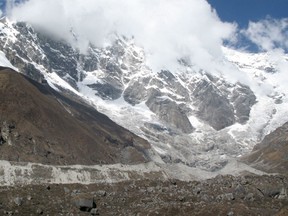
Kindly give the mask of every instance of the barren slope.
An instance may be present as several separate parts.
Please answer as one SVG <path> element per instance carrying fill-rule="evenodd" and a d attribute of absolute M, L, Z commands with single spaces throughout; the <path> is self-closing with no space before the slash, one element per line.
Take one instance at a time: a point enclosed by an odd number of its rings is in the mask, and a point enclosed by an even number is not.
<path fill-rule="evenodd" d="M 263 141 L 259 144 L 254 147 L 252 153 L 242 159 L 250 164 L 256 168 L 272 173 L 278 172 L 283 174 L 287 174 L 288 164 L 288 122 L 282 126 L 278 128 L 274 131 L 265 137 Z"/>
<path fill-rule="evenodd" d="M 85 104 L 58 93 L 47 85 L 38 83 L 28 78 L 9 69 L 0 68 L 0 159 L 4 160 L 37 162 L 51 164 L 84 164 L 131 163 L 139 163 L 149 160 L 146 154 L 150 146 L 147 142 L 121 127 L 116 124 L 107 117 Z"/>

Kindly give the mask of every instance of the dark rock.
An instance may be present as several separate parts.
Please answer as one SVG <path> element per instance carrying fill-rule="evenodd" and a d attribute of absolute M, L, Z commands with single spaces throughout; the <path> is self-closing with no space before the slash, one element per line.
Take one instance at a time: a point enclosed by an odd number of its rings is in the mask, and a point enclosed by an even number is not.
<path fill-rule="evenodd" d="M 96 208 L 92 208 L 94 209 L 91 209 L 90 213 L 92 214 L 90 215 L 100 215 L 99 210 Z"/>
<path fill-rule="evenodd" d="M 171 100 L 166 98 L 162 98 L 158 91 L 154 91 L 149 97 L 149 98 L 146 102 L 146 104 L 152 112 L 153 112 L 158 115 L 160 119 L 169 124 L 180 130 L 184 133 L 191 133 L 195 130 L 194 129 L 189 120 L 187 116 L 179 107 L 177 103 Z"/>
<path fill-rule="evenodd" d="M 38 36 L 39 40 L 39 44 L 48 59 L 46 67 L 57 72 L 57 73 L 60 77 L 64 77 L 68 72 L 69 70 L 69 74 L 74 80 L 78 80 L 79 76 L 77 68 L 78 64 L 77 65 L 77 60 L 79 55 L 77 51 L 76 51 L 64 41 L 56 40 L 54 40 L 51 38 L 39 33 Z"/>
<path fill-rule="evenodd" d="M 235 110 L 237 118 L 237 122 L 244 124 L 249 120 L 250 111 L 252 106 L 256 103 L 256 97 L 249 87 L 247 86 L 242 85 L 238 85 L 237 88 L 234 89 L 231 100 L 234 105 Z"/>
<path fill-rule="evenodd" d="M 255 200 L 254 195 L 253 193 L 248 193 L 245 197 L 244 199 L 246 200 L 253 201 Z"/>
<path fill-rule="evenodd" d="M 44 213 L 43 209 L 39 208 L 36 210 L 36 213 L 39 215 L 43 215 Z"/>
<path fill-rule="evenodd" d="M 99 60 L 95 55 L 93 52 L 97 52 L 96 51 L 92 46 L 90 50 L 89 48 L 89 52 L 87 56 L 83 56 L 83 69 L 86 71 L 94 71 L 98 69 Z"/>
<path fill-rule="evenodd" d="M 148 84 L 149 80 L 150 79 L 141 79 L 138 81 L 132 81 L 129 85 L 125 90 L 123 94 L 124 100 L 129 103 L 129 104 L 134 105 L 141 103 L 141 102 L 146 100 L 148 95 L 147 95 L 148 93 L 145 87 Z"/>
<path fill-rule="evenodd" d="M 233 194 L 234 193 L 225 193 L 227 194 L 222 194 L 217 196 L 216 199 L 220 201 L 226 200 L 230 201 L 235 200 L 235 198 Z"/>
<path fill-rule="evenodd" d="M 2 145 L 6 142 L 2 136 L 0 134 L 0 145 Z"/>
<path fill-rule="evenodd" d="M 245 187 L 241 185 L 237 185 L 237 186 L 234 191 L 235 196 L 241 198 L 239 199 L 244 199 L 246 194 L 246 192 Z"/>
<path fill-rule="evenodd" d="M 179 196 L 181 197 L 178 197 L 178 200 L 181 202 L 185 202 L 186 200 L 187 199 L 183 196 Z"/>
<path fill-rule="evenodd" d="M 93 198 L 88 197 L 84 196 L 83 197 L 79 196 L 81 197 L 74 199 L 74 203 L 77 208 L 81 210 L 79 211 L 89 212 L 94 208 L 96 208 L 96 204 Z"/>
<path fill-rule="evenodd" d="M 245 177 L 246 176 L 242 176 L 240 179 L 240 184 L 245 185 L 249 184 L 248 178 L 247 180 Z"/>
<path fill-rule="evenodd" d="M 0 144 L 3 144 L 9 141 L 10 135 L 11 130 L 10 129 L 8 124 L 5 120 L 2 124 L 1 126 L 0 124 Z"/>
<path fill-rule="evenodd" d="M 177 185 L 177 180 L 175 179 L 170 179 L 170 183 L 175 186 Z"/>
<path fill-rule="evenodd" d="M 44 78 L 43 74 L 36 68 L 35 67 L 34 65 L 29 63 L 30 64 L 25 65 L 24 69 L 22 70 L 25 71 L 25 76 L 26 74 L 29 78 L 30 77 L 38 82 L 41 82 Z"/>
<path fill-rule="evenodd" d="M 14 212 L 12 211 L 4 211 L 4 214 L 10 216 L 14 215 Z"/>
<path fill-rule="evenodd" d="M 282 96 L 278 96 L 280 97 L 275 98 L 274 103 L 277 104 L 282 104 L 283 102 L 283 100 Z"/>
<path fill-rule="evenodd" d="M 23 198 L 19 197 L 16 197 L 14 200 L 14 202 L 17 206 L 21 206 L 23 202 Z"/>
<path fill-rule="evenodd" d="M 176 78 L 170 71 L 166 70 L 162 70 L 159 74 L 158 72 L 158 77 L 162 80 L 163 80 L 165 84 L 163 84 L 177 94 L 181 96 L 185 99 L 186 102 L 190 100 L 188 90 L 179 83 Z M 169 94 L 168 92 L 168 96 L 174 99 L 177 99 L 175 98 L 174 98 L 173 94 Z M 158 85 L 156 81 L 156 85 L 159 86 L 159 83 Z M 162 84 L 161 82 L 160 87 Z M 152 83 L 153 85 L 153 80 Z"/>
<path fill-rule="evenodd" d="M 92 84 L 88 85 L 88 86 L 97 91 L 97 95 L 101 97 L 102 99 L 109 100 L 114 100 L 120 98 L 123 90 L 123 86 L 117 81 L 112 81 L 114 82 L 98 83 Z"/>
<path fill-rule="evenodd" d="M 198 110 L 198 117 L 206 122 L 216 130 L 220 130 L 226 127 L 230 126 L 236 122 L 234 114 L 234 109 L 227 98 L 221 92 L 216 86 L 206 80 L 201 80 L 197 85 L 193 92 L 193 97 L 197 100 Z"/>
<path fill-rule="evenodd" d="M 147 192 L 152 193 L 156 192 L 155 191 L 155 188 L 153 187 L 148 187 L 147 190 Z"/>
<path fill-rule="evenodd" d="M 96 195 L 101 197 L 105 197 L 107 194 L 107 192 L 103 190 L 100 190 L 96 192 Z"/>
<path fill-rule="evenodd" d="M 193 194 L 195 195 L 199 195 L 201 193 L 201 189 L 202 188 L 198 187 L 194 189 L 193 190 Z"/>
<path fill-rule="evenodd" d="M 277 187 L 277 185 L 273 186 L 275 187 L 268 186 L 262 189 L 258 189 L 264 194 L 264 196 L 272 198 L 280 199 L 284 199 L 287 198 L 287 193 L 285 188 L 281 187 Z"/>

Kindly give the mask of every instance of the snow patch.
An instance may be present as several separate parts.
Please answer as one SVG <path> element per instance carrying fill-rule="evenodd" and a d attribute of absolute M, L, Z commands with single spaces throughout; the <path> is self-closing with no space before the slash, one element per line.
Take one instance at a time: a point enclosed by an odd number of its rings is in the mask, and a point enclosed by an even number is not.
<path fill-rule="evenodd" d="M 0 52 L 0 66 L 4 67 L 8 67 L 16 71 L 18 71 L 18 69 L 12 65 L 8 59 L 7 59 L 5 55 L 1 50 Z"/>

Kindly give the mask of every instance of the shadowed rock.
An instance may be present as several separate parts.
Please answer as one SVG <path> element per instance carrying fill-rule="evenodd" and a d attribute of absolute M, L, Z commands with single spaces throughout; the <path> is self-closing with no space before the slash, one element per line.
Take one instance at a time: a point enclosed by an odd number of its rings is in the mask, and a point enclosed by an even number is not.
<path fill-rule="evenodd" d="M 193 90 L 193 95 L 198 102 L 198 117 L 206 122 L 216 130 L 220 130 L 231 125 L 235 123 L 236 120 L 234 114 L 234 110 L 228 99 L 223 95 L 221 93 L 213 84 L 203 79 L 196 87 L 194 91 Z"/>
<path fill-rule="evenodd" d="M 157 97 L 158 94 L 156 90 L 153 95 L 155 96 L 150 96 L 146 103 L 150 110 L 158 115 L 160 119 L 166 122 L 180 130 L 185 133 L 192 133 L 194 129 L 189 120 L 187 116 L 179 107 L 176 102 L 170 100 L 164 97 L 158 96 Z"/>

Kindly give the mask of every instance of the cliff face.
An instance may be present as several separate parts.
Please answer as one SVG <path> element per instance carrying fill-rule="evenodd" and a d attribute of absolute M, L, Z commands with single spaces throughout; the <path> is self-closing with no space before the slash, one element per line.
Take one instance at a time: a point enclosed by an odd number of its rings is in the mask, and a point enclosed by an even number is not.
<path fill-rule="evenodd" d="M 147 150 L 151 147 L 148 143 L 125 129 L 119 126 L 107 117 L 88 105 L 76 99 L 57 92 L 44 83 L 40 84 L 28 78 L 9 69 L 1 68 L 0 75 L 0 155 L 1 160 L 36 162 L 47 164 L 88 164 L 131 163 L 138 163 L 148 161 Z"/>

